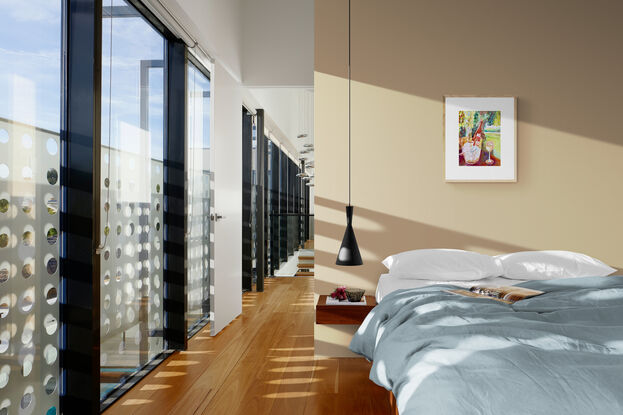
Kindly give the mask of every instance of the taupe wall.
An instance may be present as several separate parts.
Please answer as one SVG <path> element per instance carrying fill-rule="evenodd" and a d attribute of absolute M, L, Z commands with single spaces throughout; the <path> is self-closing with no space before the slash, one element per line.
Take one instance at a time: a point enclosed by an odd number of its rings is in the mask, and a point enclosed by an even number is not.
<path fill-rule="evenodd" d="M 361 267 L 341 268 L 334 265 L 345 222 L 344 206 L 347 201 L 347 83 L 346 78 L 347 0 L 315 0 L 315 124 L 316 196 L 315 201 L 316 293 L 328 293 L 337 283 L 365 288 L 372 295 L 380 274 L 385 270 L 380 261 L 389 254 L 410 249 L 445 247 L 473 250 L 489 254 L 530 249 L 564 249 L 584 252 L 623 269 L 623 57 L 621 53 L 623 1 L 478 0 L 474 1 L 352 0 L 352 157 L 354 224 L 365 264 Z M 445 183 L 442 126 L 444 94 L 487 95 L 513 95 L 518 97 L 518 183 Z M 343 355 L 354 327 L 316 327 L 316 353 L 320 355 Z"/>

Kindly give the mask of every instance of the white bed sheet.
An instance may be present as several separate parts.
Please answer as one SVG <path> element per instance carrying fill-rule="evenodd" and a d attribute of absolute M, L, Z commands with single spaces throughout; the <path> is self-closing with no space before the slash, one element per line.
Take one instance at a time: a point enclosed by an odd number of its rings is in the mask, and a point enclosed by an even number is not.
<path fill-rule="evenodd" d="M 502 277 L 495 277 L 482 279 L 478 280 L 460 281 L 423 280 L 401 278 L 387 274 L 382 274 L 377 285 L 376 293 L 375 295 L 377 302 L 381 301 L 383 297 L 394 291 L 401 289 L 415 288 L 432 285 L 441 284 L 449 284 L 464 287 L 470 287 L 476 285 L 482 285 L 501 286 L 514 285 L 521 282 L 525 282 L 525 280 L 515 280 Z"/>

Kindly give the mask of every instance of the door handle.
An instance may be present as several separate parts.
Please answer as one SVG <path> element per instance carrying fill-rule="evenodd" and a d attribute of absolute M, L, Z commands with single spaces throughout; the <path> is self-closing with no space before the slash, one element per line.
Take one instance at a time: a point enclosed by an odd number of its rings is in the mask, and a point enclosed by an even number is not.
<path fill-rule="evenodd" d="M 214 213 L 210 215 L 210 219 L 215 222 L 216 222 L 221 219 L 224 219 L 224 216 L 218 214 L 214 214 Z"/>

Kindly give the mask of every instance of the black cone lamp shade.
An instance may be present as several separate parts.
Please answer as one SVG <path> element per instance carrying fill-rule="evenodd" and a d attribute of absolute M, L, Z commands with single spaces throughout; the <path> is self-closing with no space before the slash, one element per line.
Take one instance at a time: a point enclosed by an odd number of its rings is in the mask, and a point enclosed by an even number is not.
<path fill-rule="evenodd" d="M 339 251 L 337 256 L 336 265 L 345 266 L 357 266 L 363 264 L 354 231 L 352 226 L 353 206 L 346 206 L 347 225 Z"/>
<path fill-rule="evenodd" d="M 363 264 L 354 231 L 352 226 L 353 208 L 351 204 L 351 0 L 348 0 L 348 204 L 346 208 L 347 224 L 346 228 L 336 261 L 336 265 L 343 266 L 357 266 Z"/>

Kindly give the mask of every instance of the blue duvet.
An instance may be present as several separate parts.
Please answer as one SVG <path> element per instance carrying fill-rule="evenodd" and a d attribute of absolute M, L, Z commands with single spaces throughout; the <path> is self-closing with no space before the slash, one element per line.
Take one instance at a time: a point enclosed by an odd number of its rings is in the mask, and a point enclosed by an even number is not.
<path fill-rule="evenodd" d="M 373 361 L 369 379 L 395 393 L 400 415 L 492 415 L 496 414 L 557 415 L 623 414 L 623 277 L 591 277 L 581 278 L 525 282 L 518 286 L 545 291 L 543 295 L 520 301 L 511 305 L 492 300 L 459 296 L 442 291 L 458 287 L 442 285 L 396 291 L 388 295 L 368 315 L 351 342 L 350 349 Z"/>

